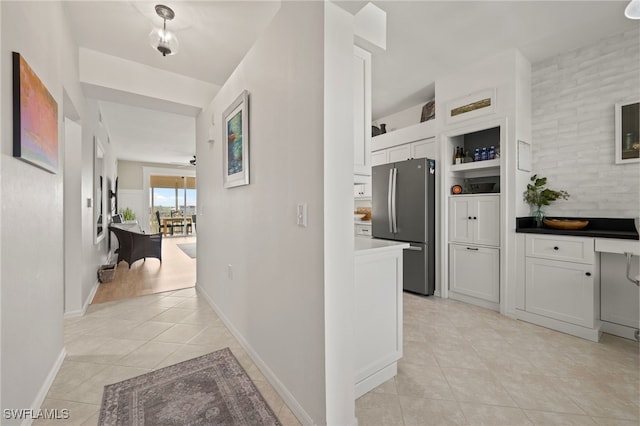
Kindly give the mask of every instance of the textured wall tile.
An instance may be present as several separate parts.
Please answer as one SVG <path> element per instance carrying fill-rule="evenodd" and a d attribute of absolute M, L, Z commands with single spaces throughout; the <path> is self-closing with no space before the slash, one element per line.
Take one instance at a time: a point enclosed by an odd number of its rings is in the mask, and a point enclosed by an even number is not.
<path fill-rule="evenodd" d="M 640 215 L 640 163 L 616 165 L 614 159 L 614 103 L 640 98 L 640 29 L 636 29 L 610 36 L 594 44 L 544 60 L 532 65 L 532 113 L 533 173 L 548 177 L 550 188 L 567 190 L 572 196 L 567 200 L 561 200 L 547 208 L 549 215 L 595 217 L 635 217 Z"/>

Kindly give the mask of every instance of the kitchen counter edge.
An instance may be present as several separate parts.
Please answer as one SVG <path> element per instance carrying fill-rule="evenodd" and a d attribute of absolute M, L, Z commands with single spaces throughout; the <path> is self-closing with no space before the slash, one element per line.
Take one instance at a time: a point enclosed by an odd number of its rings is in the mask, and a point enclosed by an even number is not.
<path fill-rule="evenodd" d="M 586 228 L 578 230 L 568 230 L 543 227 L 539 228 L 535 226 L 534 217 L 516 217 L 516 233 L 546 234 L 601 238 L 611 238 L 620 239 L 639 240 L 639 234 L 635 227 L 634 219 L 616 218 L 575 218 L 553 217 L 557 219 L 588 220 L 589 224 Z"/>
<path fill-rule="evenodd" d="M 383 253 L 383 252 L 401 250 L 410 247 L 409 243 L 366 237 L 355 236 L 354 241 L 355 255 L 358 256 Z"/>

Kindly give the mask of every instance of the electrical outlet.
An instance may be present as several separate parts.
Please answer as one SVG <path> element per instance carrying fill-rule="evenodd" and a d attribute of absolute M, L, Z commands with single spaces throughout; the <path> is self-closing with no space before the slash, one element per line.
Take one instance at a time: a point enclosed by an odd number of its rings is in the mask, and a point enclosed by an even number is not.
<path fill-rule="evenodd" d="M 228 279 L 233 280 L 233 268 L 231 264 L 228 264 L 227 271 Z"/>

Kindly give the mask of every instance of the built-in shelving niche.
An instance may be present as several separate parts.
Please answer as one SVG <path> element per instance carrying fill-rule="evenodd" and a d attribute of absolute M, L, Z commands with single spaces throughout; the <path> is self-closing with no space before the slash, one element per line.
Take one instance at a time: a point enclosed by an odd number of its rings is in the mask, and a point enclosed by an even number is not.
<path fill-rule="evenodd" d="M 464 189 L 464 193 L 469 193 L 471 186 L 482 183 L 495 183 L 494 189 L 490 192 L 496 193 L 500 193 L 500 172 L 501 166 L 500 152 L 501 130 L 500 126 L 490 128 L 454 136 L 447 137 L 449 153 L 454 154 L 456 147 L 462 147 L 464 152 L 469 154 L 466 158 L 467 162 L 460 164 L 451 164 L 448 166 L 450 185 L 461 185 Z M 485 146 L 488 150 L 492 145 L 495 149 L 497 158 L 489 160 L 471 162 L 470 160 L 473 156 L 476 148 L 482 150 Z"/>

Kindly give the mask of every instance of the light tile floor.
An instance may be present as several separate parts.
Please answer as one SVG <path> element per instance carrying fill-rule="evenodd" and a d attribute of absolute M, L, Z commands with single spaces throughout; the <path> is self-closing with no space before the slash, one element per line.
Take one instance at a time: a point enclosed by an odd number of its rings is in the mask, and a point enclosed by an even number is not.
<path fill-rule="evenodd" d="M 455 301 L 431 297 L 426 298 L 404 293 L 404 356 L 400 362 L 398 375 L 356 401 L 356 414 L 360 425 L 439 425 L 443 424 L 482 425 L 639 425 L 639 343 L 604 334 L 600 342 L 595 343 L 509 318 L 492 311 Z"/>
<path fill-rule="evenodd" d="M 639 425 L 639 348 L 637 343 L 607 335 L 595 343 L 508 318 L 491 311 L 455 301 L 421 297 L 404 293 L 404 353 L 397 376 L 357 400 L 356 409 L 359 425 L 429 425 L 452 424 L 516 425 L 527 424 L 554 425 Z M 291 412 L 209 306 L 192 288 L 90 306 L 85 317 L 65 320 L 65 343 L 68 354 L 41 408 L 70 410 L 69 420 L 36 421 L 33 425 L 96 425 L 103 386 L 229 346 L 284 425 L 299 425 Z"/>
<path fill-rule="evenodd" d="M 65 342 L 67 356 L 49 391 L 41 409 L 69 409 L 69 420 L 36 420 L 33 425 L 97 425 L 104 386 L 214 351 L 228 346 L 251 378 L 283 425 L 299 425 L 298 421 L 228 330 L 204 300 L 198 297 L 195 288 L 149 295 L 120 301 L 91 305 L 84 317 L 65 320 Z"/>

